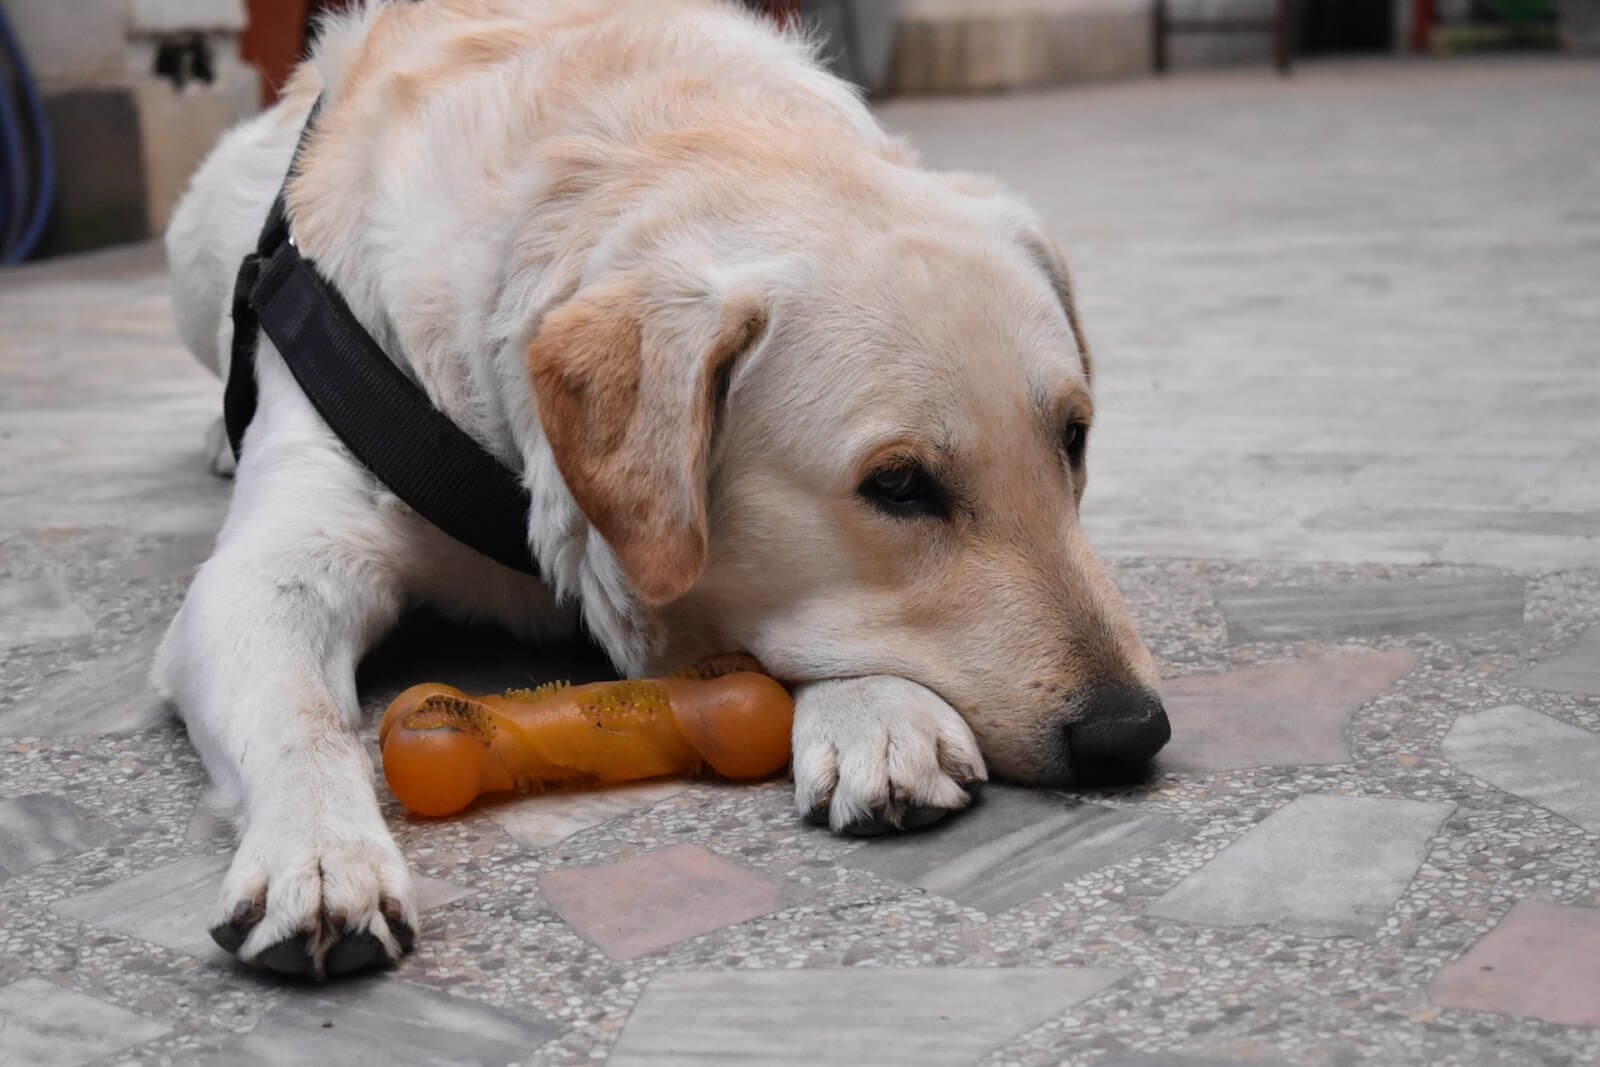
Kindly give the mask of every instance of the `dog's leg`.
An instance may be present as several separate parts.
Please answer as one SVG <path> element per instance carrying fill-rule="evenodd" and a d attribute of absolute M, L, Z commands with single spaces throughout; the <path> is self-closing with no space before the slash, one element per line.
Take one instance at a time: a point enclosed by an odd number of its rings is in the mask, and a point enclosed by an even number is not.
<path fill-rule="evenodd" d="M 277 410 L 260 413 L 238 471 L 234 498 L 215 553 L 199 571 L 157 657 L 156 682 L 176 704 L 225 804 L 234 807 L 240 842 L 209 925 L 217 942 L 251 964 L 288 974 L 342 973 L 394 961 L 411 946 L 417 919 L 411 877 L 376 804 L 373 764 L 353 729 L 359 710 L 353 673 L 361 653 L 393 623 L 402 607 L 402 582 L 395 568 L 406 557 L 392 517 L 383 514 L 373 482 L 334 443 L 301 396 L 280 394 Z M 266 373 L 287 374 L 279 363 Z"/>
<path fill-rule="evenodd" d="M 798 689 L 793 740 L 793 766 L 798 810 L 810 821 L 831 826 L 835 832 L 865 835 L 924 826 L 968 805 L 975 789 L 988 775 L 972 731 L 956 711 L 938 695 L 914 682 L 888 675 L 814 682 Z"/>

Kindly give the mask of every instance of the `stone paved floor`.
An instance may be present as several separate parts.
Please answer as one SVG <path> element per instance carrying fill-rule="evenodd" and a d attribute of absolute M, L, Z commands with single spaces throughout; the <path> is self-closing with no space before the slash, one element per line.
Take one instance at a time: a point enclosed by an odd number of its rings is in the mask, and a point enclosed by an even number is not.
<path fill-rule="evenodd" d="M 276 986 L 222 959 L 198 926 L 228 851 L 226 835 L 202 808 L 198 761 L 141 681 L 150 650 L 221 518 L 228 487 L 205 474 L 198 446 L 220 396 L 174 342 L 153 249 L 33 267 L 0 284 L 0 1063 L 614 1063 L 1203 1064 L 1563 1065 L 1600 1062 L 1600 165 L 1600 64 L 1475 61 L 1451 64 L 1310 66 L 1287 83 L 1248 71 L 1056 94 L 890 104 L 885 113 L 939 164 L 996 169 L 1042 205 L 1072 251 L 1100 364 L 1101 419 L 1087 512 L 1168 677 L 1175 740 L 1148 787 L 1071 795 L 992 789 L 979 809 L 915 840 L 841 841 L 795 821 L 784 783 L 739 788 L 667 782 L 595 796 L 529 798 L 434 824 L 388 816 L 425 889 L 421 948 L 396 973 L 317 988 Z M 363 693 L 372 707 L 417 678 L 506 682 L 594 663 L 417 622 L 366 667 Z"/>

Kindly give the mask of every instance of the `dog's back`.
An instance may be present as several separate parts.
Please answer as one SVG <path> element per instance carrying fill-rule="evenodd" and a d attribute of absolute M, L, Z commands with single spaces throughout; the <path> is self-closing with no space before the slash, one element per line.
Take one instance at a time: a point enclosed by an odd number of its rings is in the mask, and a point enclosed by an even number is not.
<path fill-rule="evenodd" d="M 717 131 L 696 124 L 693 112 L 772 119 L 805 112 L 880 144 L 887 140 L 851 89 L 816 66 L 810 45 L 720 0 L 436 0 L 423 4 L 369 0 L 325 19 L 313 54 L 296 70 L 277 105 L 229 132 L 197 171 L 165 234 L 175 316 L 182 341 L 204 365 L 225 376 L 232 275 L 251 246 L 287 168 L 306 115 L 319 93 L 326 97 L 323 122 L 334 130 L 308 159 L 290 207 L 297 235 L 331 277 L 355 290 L 346 294 L 380 340 L 394 340 L 378 287 L 385 280 L 399 289 L 416 270 L 438 270 L 466 227 L 496 224 L 508 230 L 538 204 L 540 233 L 562 249 L 580 247 L 569 229 L 594 225 L 550 211 L 554 199 L 595 211 L 594 187 L 646 162 L 616 150 L 678 127 L 690 138 L 715 139 Z M 432 228 L 441 260 L 417 259 L 418 231 Z M 426 212 L 415 211 L 418 181 L 432 181 Z M 403 263 L 384 256 L 402 242 L 411 253 Z M 563 157 L 582 173 L 556 174 Z M 398 225 L 408 228 L 403 242 L 387 231 Z M 562 182 L 584 185 L 563 194 Z M 680 151 L 702 151 L 703 140 Z M 745 93 L 744 107 L 728 106 Z M 398 176 L 412 188 L 394 188 Z"/>

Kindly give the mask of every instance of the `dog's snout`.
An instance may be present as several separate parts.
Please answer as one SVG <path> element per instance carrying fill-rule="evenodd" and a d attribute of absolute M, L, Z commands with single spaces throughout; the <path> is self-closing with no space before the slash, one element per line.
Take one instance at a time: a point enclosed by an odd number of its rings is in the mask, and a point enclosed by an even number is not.
<path fill-rule="evenodd" d="M 1075 782 L 1104 782 L 1128 778 L 1150 761 L 1171 737 L 1170 724 L 1159 696 L 1143 686 L 1121 684 L 1096 686 L 1085 703 L 1083 714 L 1065 727 L 1068 765 Z"/>

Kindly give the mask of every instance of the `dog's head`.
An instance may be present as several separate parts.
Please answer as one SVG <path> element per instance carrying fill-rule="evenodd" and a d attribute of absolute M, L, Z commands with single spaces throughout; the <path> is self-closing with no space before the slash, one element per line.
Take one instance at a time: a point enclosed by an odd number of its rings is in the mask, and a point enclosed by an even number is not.
<path fill-rule="evenodd" d="M 993 773 L 1029 782 L 1056 783 L 1117 777 L 1144 764 L 1168 738 L 1155 664 L 1079 523 L 1092 423 L 1091 370 L 1061 256 L 1013 201 L 946 181 L 923 198 L 941 205 L 908 223 L 822 240 L 766 265 L 718 271 L 687 256 L 656 255 L 596 282 L 547 315 L 527 353 L 541 422 L 572 495 L 612 549 L 664 641 L 658 667 L 717 650 L 746 649 L 790 682 L 884 674 L 912 679 L 946 699 L 970 723 Z"/>

